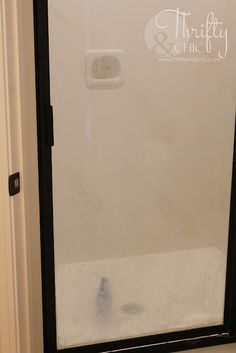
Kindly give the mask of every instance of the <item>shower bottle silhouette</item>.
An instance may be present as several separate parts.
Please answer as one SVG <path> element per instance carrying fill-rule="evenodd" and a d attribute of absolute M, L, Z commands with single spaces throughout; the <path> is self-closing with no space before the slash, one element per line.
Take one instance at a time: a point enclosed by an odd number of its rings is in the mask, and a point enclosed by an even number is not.
<path fill-rule="evenodd" d="M 102 317 L 107 317 L 111 314 L 112 308 L 112 298 L 109 281 L 108 278 L 104 277 L 102 277 L 100 283 L 97 294 L 96 301 L 97 316 Z"/>

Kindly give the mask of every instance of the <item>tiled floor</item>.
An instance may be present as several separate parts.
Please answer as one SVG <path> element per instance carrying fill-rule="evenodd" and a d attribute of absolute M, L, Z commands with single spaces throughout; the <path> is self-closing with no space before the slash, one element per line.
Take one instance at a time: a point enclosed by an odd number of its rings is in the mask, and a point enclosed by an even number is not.
<path fill-rule="evenodd" d="M 185 351 L 185 353 L 236 353 L 236 343 L 232 344 L 219 346 L 215 346 L 206 348 L 190 350 L 189 351 Z"/>

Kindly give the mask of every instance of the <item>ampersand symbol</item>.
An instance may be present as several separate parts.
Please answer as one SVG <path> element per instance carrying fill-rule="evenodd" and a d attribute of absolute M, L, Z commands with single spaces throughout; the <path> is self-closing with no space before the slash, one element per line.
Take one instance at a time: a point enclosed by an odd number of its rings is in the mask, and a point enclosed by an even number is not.
<path fill-rule="evenodd" d="M 171 51 L 173 47 L 174 44 L 173 43 L 169 43 L 168 45 L 167 40 L 168 38 L 166 33 L 162 32 L 157 32 L 154 37 L 156 43 L 154 47 L 153 46 L 153 51 L 160 53 L 159 52 L 159 48 L 163 49 L 164 54 L 160 55 L 163 56 L 173 56 L 173 54 Z"/>

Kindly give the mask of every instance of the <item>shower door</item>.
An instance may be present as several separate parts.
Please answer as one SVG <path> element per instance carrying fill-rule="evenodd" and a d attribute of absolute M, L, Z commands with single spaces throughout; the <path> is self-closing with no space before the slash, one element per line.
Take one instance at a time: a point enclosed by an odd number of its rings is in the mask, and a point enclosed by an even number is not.
<path fill-rule="evenodd" d="M 236 293 L 233 281 L 235 270 L 234 175 L 233 170 L 235 127 L 236 78 L 236 44 L 235 1 L 209 0 L 192 1 L 140 0 L 35 0 L 35 16 L 40 188 L 45 345 L 47 353 L 61 352 L 99 352 L 138 349 L 145 352 L 160 351 L 231 341 L 236 333 L 235 306 L 233 299 Z"/>

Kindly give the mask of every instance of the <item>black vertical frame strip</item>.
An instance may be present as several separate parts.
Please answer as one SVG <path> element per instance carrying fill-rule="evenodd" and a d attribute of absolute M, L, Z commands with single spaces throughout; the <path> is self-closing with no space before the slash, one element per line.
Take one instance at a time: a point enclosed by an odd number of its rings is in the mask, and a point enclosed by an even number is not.
<path fill-rule="evenodd" d="M 47 120 L 53 117 L 47 112 L 52 110 L 50 103 L 49 47 L 48 28 L 48 13 L 47 0 L 34 0 L 34 20 L 35 42 L 36 85 L 37 103 L 37 120 L 38 142 L 39 178 L 40 210 L 41 244 L 42 278 L 43 310 L 44 332 L 44 349 L 45 353 L 56 353 L 56 320 L 55 297 L 54 251 L 53 222 L 53 205 L 52 182 L 52 158 L 51 145 L 54 143 L 49 143 L 48 137 L 50 133 L 47 127 L 52 126 L 52 122 Z"/>
<path fill-rule="evenodd" d="M 40 213 L 41 241 L 42 275 L 43 305 L 44 329 L 44 349 L 45 353 L 77 353 L 116 352 L 171 352 L 220 344 L 234 342 L 236 341 L 236 157 L 236 143 L 234 146 L 234 157 L 232 179 L 231 204 L 230 212 L 229 235 L 226 287 L 225 306 L 224 325 L 215 326 L 149 336 L 91 345 L 87 346 L 70 348 L 59 350 L 57 348 L 55 294 L 54 251 L 53 218 L 52 165 L 53 125 L 52 109 L 50 99 L 49 43 L 48 30 L 48 0 L 33 0 L 34 4 L 35 57 L 36 73 L 37 115 L 38 145 L 39 173 Z"/>
<path fill-rule="evenodd" d="M 236 116 L 235 118 L 234 146 L 232 175 L 231 192 L 230 216 L 229 223 L 229 234 L 228 247 L 227 270 L 226 283 L 225 306 L 225 310 L 224 321 L 227 328 L 231 336 L 236 336 Z"/>

